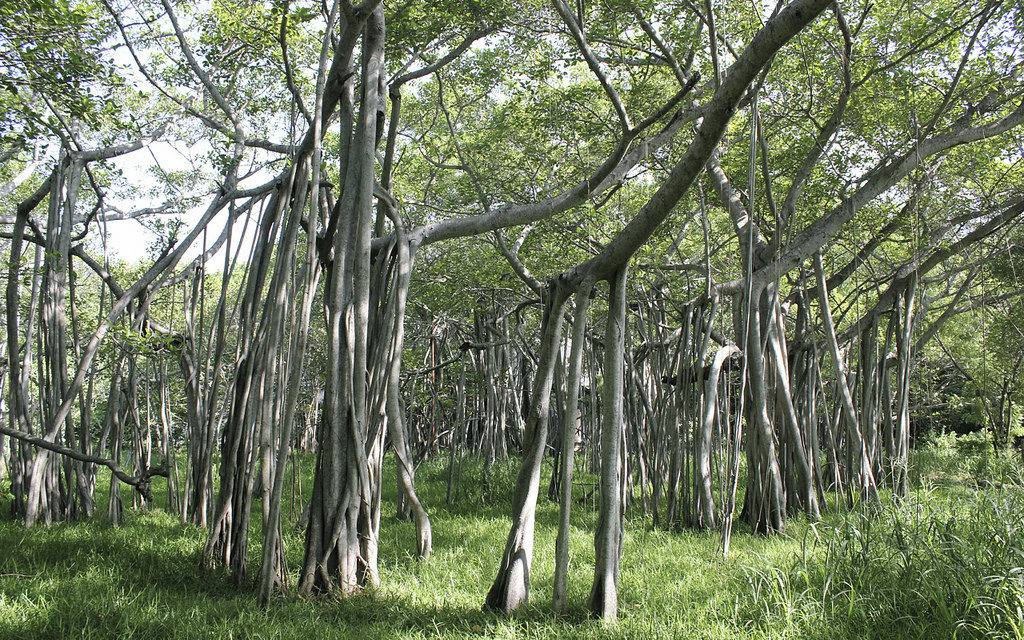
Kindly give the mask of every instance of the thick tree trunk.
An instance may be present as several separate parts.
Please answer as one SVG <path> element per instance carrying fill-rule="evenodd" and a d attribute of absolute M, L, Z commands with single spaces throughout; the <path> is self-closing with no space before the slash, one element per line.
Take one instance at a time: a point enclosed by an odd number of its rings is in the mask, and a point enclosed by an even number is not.
<path fill-rule="evenodd" d="M 304 593 L 350 593 L 379 582 L 376 561 L 377 538 L 374 500 L 379 494 L 379 475 L 371 471 L 371 460 L 377 453 L 376 438 L 371 441 L 368 420 L 367 350 L 370 297 L 370 239 L 373 223 L 374 148 L 377 128 L 379 79 L 383 64 L 384 20 L 382 7 L 377 6 L 367 20 L 363 37 L 361 106 L 349 157 L 346 161 L 345 184 L 338 207 L 340 227 L 333 237 L 333 255 L 325 300 L 328 306 L 328 378 L 319 438 L 320 444 L 306 536 L 306 550 L 298 588 Z M 348 24 L 346 35 L 354 28 Z"/>
<path fill-rule="evenodd" d="M 512 524 L 495 580 L 486 597 L 484 608 L 508 614 L 528 601 L 537 499 L 543 458 L 547 439 L 550 405 L 554 368 L 561 339 L 562 323 L 568 292 L 556 282 L 549 287 L 542 324 L 540 349 L 531 398 L 532 402 L 527 419 L 524 443 L 524 456 L 515 487 Z"/>

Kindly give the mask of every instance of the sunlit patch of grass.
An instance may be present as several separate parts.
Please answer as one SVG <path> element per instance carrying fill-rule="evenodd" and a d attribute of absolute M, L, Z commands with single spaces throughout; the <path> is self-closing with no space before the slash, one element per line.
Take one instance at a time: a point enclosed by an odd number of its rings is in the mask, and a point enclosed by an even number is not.
<path fill-rule="evenodd" d="M 558 505 L 540 498 L 530 605 L 508 618 L 481 611 L 481 603 L 495 573 L 509 524 L 509 511 L 516 461 L 499 462 L 485 473 L 478 462 L 466 460 L 457 504 L 445 504 L 446 473 L 443 460 L 420 467 L 418 485 L 434 521 L 434 555 L 426 563 L 414 559 L 414 525 L 394 519 L 395 482 L 386 478 L 381 539 L 381 588 L 342 601 L 281 596 L 267 610 L 257 606 L 252 588 L 235 589 L 222 574 L 201 572 L 198 562 L 206 534 L 161 509 L 162 500 L 146 512 L 127 512 L 125 525 L 113 528 L 99 515 L 94 521 L 28 529 L 8 519 L 0 522 L 0 638 L 427 638 L 450 637 L 697 638 L 918 637 L 979 636 L 984 626 L 1008 638 L 1019 632 L 1021 584 L 1020 556 L 1000 548 L 1020 549 L 1024 525 L 1024 498 L 1011 498 L 1009 490 L 922 492 L 902 505 L 831 514 L 815 526 L 795 517 L 781 536 L 752 536 L 739 525 L 729 558 L 723 558 L 717 533 L 655 531 L 639 513 L 629 513 L 623 553 L 619 624 L 608 626 L 588 619 L 586 607 L 593 567 L 593 529 L 596 518 L 589 504 L 576 506 L 571 526 L 570 609 L 558 615 L 550 608 Z M 294 585 L 302 553 L 302 533 L 290 508 L 285 513 L 287 555 Z M 259 535 L 253 535 L 250 559 L 253 573 L 259 558 Z M 304 491 L 309 491 L 310 460 L 301 461 Z M 964 617 L 963 595 L 971 596 L 971 616 Z M 105 495 L 100 494 L 97 511 L 105 513 Z"/>

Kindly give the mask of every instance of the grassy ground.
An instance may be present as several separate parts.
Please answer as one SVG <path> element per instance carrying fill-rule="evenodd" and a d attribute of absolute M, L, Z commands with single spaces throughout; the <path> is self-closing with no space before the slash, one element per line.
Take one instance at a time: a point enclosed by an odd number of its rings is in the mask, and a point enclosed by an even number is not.
<path fill-rule="evenodd" d="M 256 605 L 252 590 L 235 590 L 221 574 L 202 574 L 197 565 L 205 535 L 158 508 L 128 515 L 127 523 L 118 529 L 98 521 L 27 529 L 5 518 L 0 524 L 0 638 L 265 638 L 606 637 L 655 638 L 1020 637 L 1024 587 L 1021 583 L 1024 505 L 1018 489 L 1004 487 L 977 490 L 964 484 L 939 491 L 923 488 L 905 505 L 833 514 L 814 526 L 794 518 L 783 535 L 764 539 L 738 529 L 729 559 L 722 560 L 717 534 L 654 531 L 636 514 L 627 525 L 622 568 L 621 621 L 609 627 L 587 619 L 585 607 L 592 569 L 592 512 L 580 507 L 573 522 L 570 594 L 574 607 L 562 617 L 550 612 L 557 507 L 542 499 L 538 518 L 531 605 L 510 619 L 479 610 L 495 571 L 508 528 L 508 492 L 514 469 L 497 468 L 488 489 L 478 469 L 466 470 L 465 494 L 457 507 L 445 506 L 443 467 L 421 468 L 419 485 L 433 517 L 435 555 L 420 563 L 409 554 L 415 545 L 412 524 L 396 522 L 386 506 L 381 543 L 381 589 L 340 602 L 283 598 L 265 610 Z M 288 539 L 289 564 L 294 570 L 301 560 L 301 533 L 295 530 Z M 393 505 L 393 482 L 385 484 L 385 505 Z"/>

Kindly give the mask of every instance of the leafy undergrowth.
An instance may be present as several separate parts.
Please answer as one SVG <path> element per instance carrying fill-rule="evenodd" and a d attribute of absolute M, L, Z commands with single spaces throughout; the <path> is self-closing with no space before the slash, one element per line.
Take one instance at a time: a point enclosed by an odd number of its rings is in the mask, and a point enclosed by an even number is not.
<path fill-rule="evenodd" d="M 588 508 L 577 508 L 571 540 L 571 610 L 559 617 L 550 610 L 557 507 L 543 498 L 539 509 L 531 605 L 510 618 L 484 613 L 479 607 L 494 575 L 508 527 L 508 491 L 514 471 L 513 464 L 498 465 L 487 475 L 468 464 L 461 485 L 464 491 L 455 507 L 446 505 L 444 467 L 429 465 L 420 469 L 419 485 L 433 516 L 435 553 L 424 563 L 413 558 L 414 532 L 411 523 L 396 521 L 386 507 L 382 525 L 380 589 L 342 601 L 282 597 L 267 610 L 257 606 L 251 589 L 235 589 L 224 576 L 198 570 L 204 533 L 158 508 L 129 515 L 125 525 L 115 528 L 98 521 L 27 529 L 6 519 L 0 524 L 0 638 L 308 638 L 557 637 L 698 638 L 1021 637 L 1024 495 L 1012 487 L 941 492 L 922 490 L 901 505 L 832 514 L 813 526 L 795 518 L 784 535 L 764 539 L 738 529 L 729 559 L 722 560 L 717 534 L 653 530 L 636 514 L 627 525 L 622 571 L 621 620 L 611 627 L 589 620 L 585 609 L 593 563 L 592 534 L 594 515 Z M 301 531 L 288 534 L 288 561 L 294 572 L 301 560 Z M 394 482 L 385 482 L 385 505 L 394 505 Z"/>

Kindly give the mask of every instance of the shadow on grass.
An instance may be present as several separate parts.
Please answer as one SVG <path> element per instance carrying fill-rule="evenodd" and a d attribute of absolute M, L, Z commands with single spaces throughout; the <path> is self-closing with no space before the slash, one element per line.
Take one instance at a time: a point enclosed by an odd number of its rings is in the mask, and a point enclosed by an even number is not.
<path fill-rule="evenodd" d="M 213 596 L 231 593 L 232 589 L 222 580 L 199 570 L 199 553 L 202 533 L 197 529 L 178 523 L 172 516 L 159 512 L 129 515 L 125 526 L 116 527 L 100 522 L 59 523 L 30 530 L 15 522 L 5 521 L 0 524 L 0 547 L 17 551 L 9 556 L 8 563 L 19 570 L 20 575 L 30 574 L 49 579 L 80 576 L 86 570 L 107 572 L 126 589 L 143 582 L 152 588 L 196 595 Z"/>
<path fill-rule="evenodd" d="M 444 572 L 446 567 L 400 555 L 382 558 L 383 564 L 393 564 L 384 587 L 344 599 L 328 598 L 307 599 L 292 595 L 278 598 L 267 609 L 257 606 L 251 587 L 236 588 L 223 573 L 201 571 L 198 563 L 205 532 L 180 523 L 174 516 L 157 510 L 129 515 L 124 525 L 116 528 L 102 522 L 66 523 L 28 529 L 8 518 L 0 521 L 0 549 L 7 549 L 0 574 L 0 638 L 106 637 L 131 638 L 223 637 L 270 638 L 475 636 L 520 635 L 538 627 L 568 629 L 588 619 L 582 608 L 558 617 L 543 606 L 528 606 L 510 618 L 482 611 L 462 575 L 453 594 L 431 586 L 437 576 L 425 576 L 423 584 L 407 590 L 402 583 L 419 573 Z M 498 523 L 477 516 L 471 526 L 438 526 L 435 540 L 439 553 L 457 556 L 490 548 Z M 399 544 L 413 539 L 409 523 L 393 523 L 383 531 Z M 468 518 L 438 513 L 438 520 L 463 525 Z"/>

